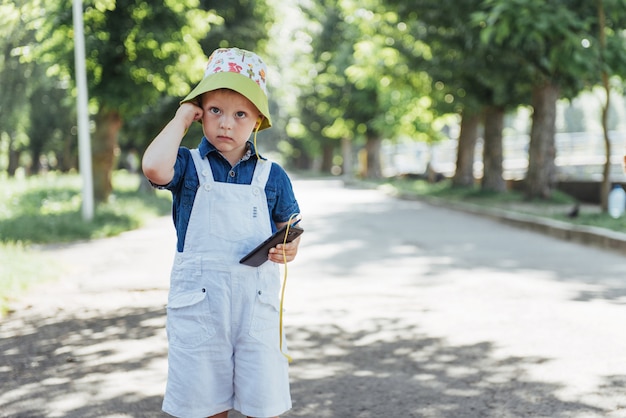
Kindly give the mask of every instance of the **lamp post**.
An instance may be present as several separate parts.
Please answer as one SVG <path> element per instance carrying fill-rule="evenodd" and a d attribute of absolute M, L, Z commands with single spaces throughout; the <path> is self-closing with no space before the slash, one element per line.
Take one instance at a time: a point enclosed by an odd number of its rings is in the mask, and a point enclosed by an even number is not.
<path fill-rule="evenodd" d="M 75 66 L 77 93 L 77 104 L 79 152 L 79 170 L 81 174 L 82 182 L 82 216 L 84 221 L 92 221 L 94 213 L 94 203 L 93 182 L 88 105 L 88 97 L 86 73 L 83 22 L 82 0 L 73 0 L 73 16 L 75 51 Z"/>

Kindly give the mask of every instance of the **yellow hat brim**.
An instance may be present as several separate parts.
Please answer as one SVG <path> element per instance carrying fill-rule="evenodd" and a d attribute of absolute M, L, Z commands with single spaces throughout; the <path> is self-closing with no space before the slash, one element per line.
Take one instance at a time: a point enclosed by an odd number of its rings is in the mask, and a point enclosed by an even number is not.
<path fill-rule="evenodd" d="M 269 110 L 268 100 L 267 97 L 259 85 L 251 79 L 241 74 L 233 72 L 219 72 L 205 77 L 180 103 L 196 101 L 198 97 L 207 92 L 225 88 L 238 92 L 244 96 L 253 103 L 264 117 L 259 130 L 270 128 L 272 125 Z"/>

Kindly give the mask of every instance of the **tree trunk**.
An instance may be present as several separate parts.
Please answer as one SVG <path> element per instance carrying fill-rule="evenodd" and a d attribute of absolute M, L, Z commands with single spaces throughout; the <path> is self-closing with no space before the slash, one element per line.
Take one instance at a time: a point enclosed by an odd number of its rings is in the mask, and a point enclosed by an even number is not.
<path fill-rule="evenodd" d="M 496 106 L 490 106 L 485 109 L 485 118 L 484 127 L 485 125 L 483 156 L 483 176 L 481 184 L 481 189 L 487 191 L 506 192 L 506 185 L 502 175 L 503 173 L 503 155 L 502 132 L 504 124 L 504 108 Z"/>
<path fill-rule="evenodd" d="M 322 144 L 322 154 L 321 171 L 324 173 L 329 173 L 332 171 L 334 154 L 335 146 L 335 140 L 326 139 Z"/>
<path fill-rule="evenodd" d="M 76 135 L 71 135 L 67 133 L 63 141 L 63 147 L 60 153 L 57 154 L 58 162 L 58 167 L 62 172 L 66 173 L 73 169 L 77 169 L 78 165 L 77 158 L 77 147 L 78 139 Z"/>
<path fill-rule="evenodd" d="M 607 122 L 610 105 L 610 87 L 607 74 L 604 71 L 602 74 L 603 84 L 606 94 L 606 100 L 601 110 L 601 117 L 604 143 L 605 145 L 605 163 L 603 169 L 603 176 L 601 185 L 600 198 L 601 208 L 602 212 L 608 212 L 608 198 L 611 188 L 610 167 L 611 169 L 611 157 L 612 151 Z"/>
<path fill-rule="evenodd" d="M 354 174 L 352 142 L 350 138 L 346 137 L 341 138 L 342 160 L 342 174 L 346 179 L 350 179 L 354 178 Z"/>
<path fill-rule="evenodd" d="M 611 166 L 611 145 L 608 128 L 608 115 L 610 107 L 610 96 L 611 90 L 609 82 L 609 74 L 603 69 L 601 73 L 602 84 L 606 95 L 606 100 L 604 104 L 601 108 L 601 121 L 603 133 L 603 137 L 605 146 L 605 163 L 603 169 L 603 177 L 601 186 L 600 197 L 601 209 L 604 213 L 608 212 L 608 198 L 611 188 L 610 168 Z M 598 8 L 599 34 L 601 68 L 605 68 L 604 63 L 604 55 L 606 48 L 605 24 L 606 19 L 602 0 L 598 0 L 597 4 Z"/>
<path fill-rule="evenodd" d="M 377 179 L 382 178 L 382 173 L 380 152 L 382 141 L 381 136 L 374 132 L 368 132 L 366 135 L 366 143 L 365 147 L 367 154 L 367 165 L 365 177 L 371 179 Z"/>
<path fill-rule="evenodd" d="M 96 129 L 92 143 L 94 200 L 99 203 L 107 202 L 112 190 L 112 175 L 118 143 L 118 136 L 122 123 L 119 113 L 115 110 L 105 109 L 101 109 L 96 118 Z"/>
<path fill-rule="evenodd" d="M 472 112 L 464 111 L 461 116 L 461 123 L 457 149 L 457 157 L 455 173 L 452 179 L 452 187 L 472 187 L 475 180 L 473 170 L 475 149 L 478 135 L 478 129 L 480 121 L 480 115 Z"/>
<path fill-rule="evenodd" d="M 20 153 L 14 149 L 15 147 L 14 142 L 15 134 L 7 133 L 8 139 L 8 147 L 7 145 L 8 153 L 8 158 L 7 173 L 9 177 L 14 177 L 19 166 Z"/>
<path fill-rule="evenodd" d="M 555 138 L 556 103 L 559 96 L 559 88 L 554 84 L 548 82 L 542 85 L 533 88 L 532 97 L 533 114 L 529 148 L 529 161 L 528 170 L 525 182 L 525 191 L 527 199 L 539 198 L 546 199 L 550 198 L 555 184 L 556 169 L 555 164 Z"/>

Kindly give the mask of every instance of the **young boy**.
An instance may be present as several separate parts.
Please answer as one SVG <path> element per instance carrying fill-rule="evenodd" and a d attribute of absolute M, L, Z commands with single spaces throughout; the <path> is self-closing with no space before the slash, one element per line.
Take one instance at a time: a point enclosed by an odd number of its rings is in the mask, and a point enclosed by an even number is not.
<path fill-rule="evenodd" d="M 251 132 L 271 127 L 266 88 L 266 66 L 257 55 L 248 51 L 232 48 L 215 50 L 209 59 L 203 80 L 182 102 L 174 117 L 147 148 L 142 161 L 143 173 L 157 187 L 170 190 L 173 195 L 173 216 L 177 234 L 177 252 L 175 256 L 167 307 L 168 359 L 168 380 L 163 406 L 165 412 L 178 417 L 228 417 L 228 410 L 235 409 L 250 417 L 275 417 L 291 408 L 288 375 L 288 360 L 281 350 L 282 332 L 279 328 L 279 293 L 281 284 L 278 263 L 295 259 L 300 239 L 270 249 L 269 261 L 256 268 L 240 264 L 239 260 L 274 231 L 289 222 L 294 222 L 299 210 L 288 176 L 281 167 L 260 157 L 250 139 Z M 194 120 L 202 123 L 204 135 L 197 149 L 190 150 L 179 145 L 183 137 Z"/>

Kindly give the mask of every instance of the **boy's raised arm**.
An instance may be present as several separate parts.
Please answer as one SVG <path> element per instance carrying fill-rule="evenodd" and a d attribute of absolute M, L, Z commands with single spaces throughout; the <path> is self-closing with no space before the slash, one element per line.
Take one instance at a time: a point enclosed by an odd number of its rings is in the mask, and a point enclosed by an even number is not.
<path fill-rule="evenodd" d="M 173 119 L 168 123 L 147 148 L 142 159 L 142 168 L 145 176 L 153 183 L 159 185 L 166 185 L 172 180 L 174 173 L 174 168 L 179 146 L 187 130 L 194 121 L 198 120 L 202 117 L 203 111 L 199 106 L 188 102 L 182 104 L 178 109 Z"/>

